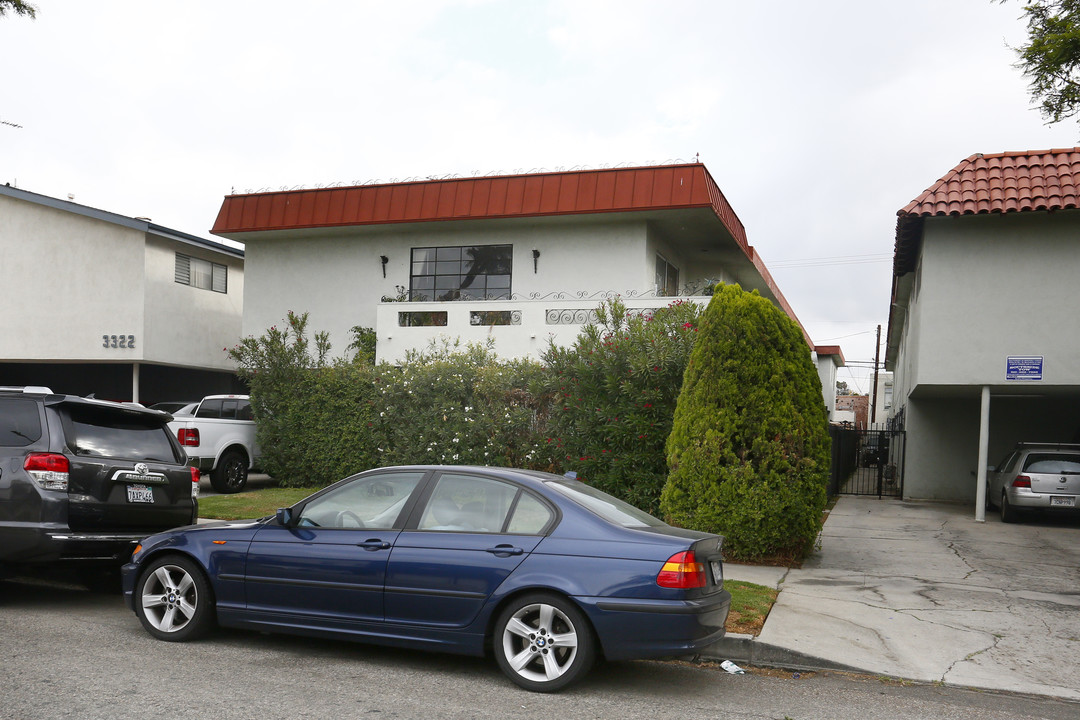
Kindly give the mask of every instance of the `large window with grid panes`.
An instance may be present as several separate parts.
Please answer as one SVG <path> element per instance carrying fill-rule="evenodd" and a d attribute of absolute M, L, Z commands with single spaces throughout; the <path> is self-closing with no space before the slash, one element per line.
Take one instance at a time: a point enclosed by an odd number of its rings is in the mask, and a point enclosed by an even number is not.
<path fill-rule="evenodd" d="M 461 246 L 413 248 L 411 252 L 411 264 L 409 298 L 414 301 L 491 300 L 506 300 L 511 298 L 511 283 L 513 247 L 508 245 Z"/>

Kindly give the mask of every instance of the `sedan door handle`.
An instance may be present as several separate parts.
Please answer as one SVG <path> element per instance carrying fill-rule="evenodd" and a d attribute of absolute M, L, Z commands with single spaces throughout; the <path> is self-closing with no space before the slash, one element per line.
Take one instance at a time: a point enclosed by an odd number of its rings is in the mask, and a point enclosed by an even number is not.
<path fill-rule="evenodd" d="M 523 549 L 518 547 L 511 546 L 511 545 L 503 544 L 485 550 L 497 556 L 514 556 L 523 554 Z"/>
<path fill-rule="evenodd" d="M 358 547 L 362 547 L 366 550 L 373 551 L 377 550 L 388 549 L 391 547 L 391 543 L 378 539 L 370 539 L 363 542 L 358 543 Z"/>

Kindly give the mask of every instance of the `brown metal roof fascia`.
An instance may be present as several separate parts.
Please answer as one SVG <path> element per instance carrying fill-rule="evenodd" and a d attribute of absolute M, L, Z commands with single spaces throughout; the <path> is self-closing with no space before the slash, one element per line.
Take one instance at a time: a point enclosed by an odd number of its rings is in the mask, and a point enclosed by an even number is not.
<path fill-rule="evenodd" d="M 507 218 L 710 207 L 749 258 L 749 247 L 743 225 L 703 164 L 691 164 L 487 177 L 231 195 L 225 197 L 211 232 L 218 235 L 310 228 L 496 218 Z"/>
<path fill-rule="evenodd" d="M 806 330 L 775 282 L 764 263 L 751 246 L 746 246 L 748 256 L 775 298 L 780 307 L 790 319 L 796 323 L 811 350 L 816 347 Z"/>

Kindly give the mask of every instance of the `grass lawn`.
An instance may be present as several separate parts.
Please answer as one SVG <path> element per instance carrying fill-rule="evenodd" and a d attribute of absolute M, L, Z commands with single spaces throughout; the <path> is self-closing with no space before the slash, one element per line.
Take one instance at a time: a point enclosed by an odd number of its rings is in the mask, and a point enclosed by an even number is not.
<path fill-rule="evenodd" d="M 253 519 L 273 515 L 277 508 L 288 507 L 314 492 L 319 488 L 265 488 L 255 491 L 205 497 L 199 500 L 199 513 L 201 518 L 224 519 Z M 724 587 L 733 595 L 726 625 L 726 631 L 758 635 L 778 593 L 776 589 L 741 581 L 725 580 Z"/>
<path fill-rule="evenodd" d="M 199 499 L 199 516 L 203 518 L 233 520 L 231 519 L 253 519 L 273 515 L 277 508 L 288 507 L 315 492 L 319 488 L 264 488 L 256 491 L 210 496 Z"/>
<path fill-rule="evenodd" d="M 725 580 L 724 587 L 731 593 L 732 601 L 726 624 L 726 631 L 758 635 L 778 595 L 778 589 L 741 581 Z"/>

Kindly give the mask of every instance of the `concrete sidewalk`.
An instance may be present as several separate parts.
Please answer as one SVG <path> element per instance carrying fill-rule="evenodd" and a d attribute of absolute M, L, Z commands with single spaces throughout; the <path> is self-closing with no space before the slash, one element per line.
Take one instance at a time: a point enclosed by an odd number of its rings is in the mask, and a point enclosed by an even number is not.
<path fill-rule="evenodd" d="M 1080 699 L 1080 520 L 1068 517 L 1038 517 L 1016 525 L 1004 525 L 994 516 L 978 524 L 970 506 L 843 496 L 825 521 L 819 549 L 798 569 L 725 565 L 726 578 L 780 587 L 779 597 L 758 637 L 731 635 L 712 648 L 708 656 L 745 663 L 807 669 L 843 669 L 926 682 Z"/>

